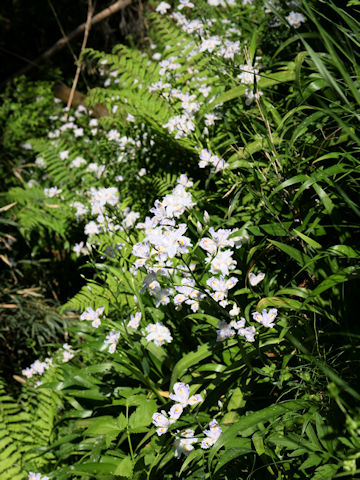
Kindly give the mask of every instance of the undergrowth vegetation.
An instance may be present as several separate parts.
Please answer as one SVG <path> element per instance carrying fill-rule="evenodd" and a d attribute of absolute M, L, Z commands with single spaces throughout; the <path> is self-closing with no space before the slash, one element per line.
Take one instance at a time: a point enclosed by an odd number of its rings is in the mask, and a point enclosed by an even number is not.
<path fill-rule="evenodd" d="M 79 289 L 60 307 L 65 324 L 62 347 L 50 335 L 59 327 L 60 316 L 46 324 L 39 310 L 34 338 L 47 331 L 38 348 L 39 358 L 30 365 L 22 362 L 22 392 L 16 400 L 1 385 L 0 476 L 5 479 L 222 479 L 307 479 L 358 478 L 360 440 L 358 324 L 355 317 L 359 284 L 359 106 L 360 102 L 358 2 L 341 5 L 335 1 L 270 2 L 241 0 L 181 0 L 173 6 L 163 1 L 151 4 L 146 15 L 147 43 L 138 48 L 118 45 L 111 54 L 89 49 L 82 51 L 82 66 L 97 77 L 97 87 L 88 92 L 85 104 L 69 110 L 52 96 L 50 84 L 31 85 L 23 79 L 6 91 L 0 113 L 5 151 L 11 167 L 3 203 L 4 224 L 12 225 L 37 261 L 56 262 L 58 275 L 50 290 L 62 289 L 62 277 Z M 15 309 L 8 308 L 10 341 L 16 349 Z M 3 234 L 3 248 L 12 251 L 14 240 Z M 11 272 L 16 266 L 7 253 L 4 260 Z"/>

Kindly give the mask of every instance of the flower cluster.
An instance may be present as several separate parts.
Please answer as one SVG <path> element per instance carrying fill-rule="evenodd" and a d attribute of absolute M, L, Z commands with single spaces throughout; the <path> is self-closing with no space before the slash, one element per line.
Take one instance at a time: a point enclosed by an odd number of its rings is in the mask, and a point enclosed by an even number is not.
<path fill-rule="evenodd" d="M 178 115 L 169 119 L 167 123 L 162 126 L 167 129 L 171 133 L 175 132 L 175 139 L 177 139 L 188 136 L 191 132 L 195 130 L 195 125 L 192 119 L 186 114 L 181 114 L 183 115 Z"/>
<path fill-rule="evenodd" d="M 169 398 L 176 402 L 171 408 L 168 414 L 164 411 L 153 413 L 153 423 L 157 428 L 156 432 L 160 436 L 167 432 L 170 426 L 178 420 L 186 406 L 196 405 L 204 400 L 200 394 L 190 396 L 190 386 L 181 382 L 174 384 L 174 393 L 170 393 Z M 177 459 L 183 454 L 188 455 L 194 448 L 194 444 L 198 442 L 199 438 L 195 437 L 195 431 L 191 429 L 187 429 L 181 432 L 176 431 L 174 445 L 174 454 Z M 215 444 L 222 432 L 221 428 L 216 420 L 212 420 L 209 424 L 209 429 L 206 429 L 202 432 L 205 436 L 201 443 L 201 448 L 206 449 Z"/>
<path fill-rule="evenodd" d="M 195 286 L 195 280 L 188 278 L 184 278 L 181 280 L 182 286 L 176 286 L 174 287 L 178 294 L 174 298 L 174 305 L 178 306 L 184 302 L 188 305 L 190 305 L 191 311 L 196 312 L 199 307 L 199 301 L 205 298 L 205 294 L 201 293 L 198 289 L 194 288 Z"/>
<path fill-rule="evenodd" d="M 302 23 L 306 22 L 306 19 L 302 13 L 291 11 L 288 16 L 285 17 L 290 26 L 292 26 L 297 29 L 298 28 L 300 27 Z"/>
<path fill-rule="evenodd" d="M 94 310 L 90 307 L 87 307 L 85 312 L 83 312 L 80 316 L 80 320 L 86 320 L 91 321 L 94 328 L 98 328 L 101 324 L 100 316 L 101 316 L 104 311 L 105 306 L 104 308 L 103 306 Z"/>
<path fill-rule="evenodd" d="M 201 444 L 201 448 L 206 449 L 207 449 L 213 445 L 214 445 L 220 436 L 222 432 L 222 430 L 218 423 L 214 418 L 209 424 L 209 428 L 208 430 L 204 430 L 203 433 L 207 436 L 203 440 Z"/>
<path fill-rule="evenodd" d="M 137 223 L 137 228 L 144 230 L 145 237 L 143 241 L 134 245 L 132 252 L 134 256 L 139 257 L 133 265 L 135 270 L 141 267 L 145 267 L 148 271 L 152 271 L 153 266 L 149 260 L 153 259 L 158 262 L 160 266 L 165 267 L 167 261 L 173 259 L 176 255 L 186 253 L 191 245 L 190 239 L 184 235 L 187 229 L 187 225 L 183 223 L 177 225 L 175 219 L 179 218 L 185 211 L 194 205 L 191 194 L 186 189 L 187 186 L 193 185 L 185 175 L 181 175 L 178 180 L 178 184 L 171 194 L 166 195 L 162 200 L 156 200 L 154 206 L 150 211 L 154 214 L 152 218 L 146 217 L 145 222 Z"/>
<path fill-rule="evenodd" d="M 118 331 L 112 330 L 106 337 L 105 341 L 103 342 L 107 345 L 109 345 L 108 350 L 111 354 L 115 352 L 116 348 L 120 338 L 120 332 Z"/>
<path fill-rule="evenodd" d="M 215 275 L 219 274 L 219 278 L 215 276 L 210 277 L 207 281 L 207 285 L 212 289 L 206 292 L 224 308 L 228 305 L 228 291 L 234 287 L 239 280 L 235 277 L 226 278 L 229 273 L 236 268 L 236 263 L 232 256 L 234 252 L 230 248 L 239 248 L 247 239 L 247 235 L 239 236 L 236 235 L 236 230 L 226 229 L 218 229 L 217 231 L 211 226 L 209 230 L 210 237 L 204 237 L 199 241 L 199 246 L 207 252 L 207 263 L 210 267 L 210 272 Z M 231 336 L 231 328 L 226 336 Z M 220 330 L 224 330 L 221 326 Z M 220 334 L 222 340 L 223 338 Z"/>
<path fill-rule="evenodd" d="M 212 170 L 213 172 L 217 172 L 225 169 L 228 165 L 223 159 L 217 156 L 212 154 L 209 150 L 203 149 L 202 149 L 199 156 L 200 160 L 199 165 L 200 168 L 204 168 L 208 166 L 208 165 L 212 165 Z"/>
<path fill-rule="evenodd" d="M 62 194 L 62 189 L 59 188 L 55 186 L 54 187 L 46 188 L 44 188 L 44 195 L 49 198 L 52 198 L 59 195 L 61 192 Z"/>
<path fill-rule="evenodd" d="M 29 379 L 30 378 L 35 375 L 43 375 L 43 373 L 53 365 L 52 360 L 51 358 L 47 358 L 42 362 L 39 360 L 37 360 L 30 365 L 30 367 L 28 367 L 22 370 L 22 375 Z"/>
<path fill-rule="evenodd" d="M 216 301 L 224 308 L 228 305 L 228 301 L 226 300 L 229 290 L 231 289 L 237 284 L 238 280 L 236 277 L 231 277 L 226 280 L 221 274 L 219 279 L 215 277 L 210 277 L 207 281 L 207 285 L 214 291 L 212 292 L 208 291 L 211 297 Z"/>
<path fill-rule="evenodd" d="M 154 324 L 150 324 L 145 327 L 146 332 L 149 332 L 146 336 L 146 340 L 155 342 L 155 345 L 162 346 L 165 342 L 170 343 L 171 343 L 173 339 L 171 335 L 170 330 L 161 323 L 159 322 L 158 322 Z"/>
<path fill-rule="evenodd" d="M 167 432 L 169 426 L 177 420 L 182 414 L 183 410 L 186 406 L 195 405 L 203 401 L 202 397 L 199 394 L 190 396 L 190 386 L 181 382 L 174 383 L 174 393 L 170 393 L 169 397 L 176 402 L 171 408 L 169 412 L 169 416 L 164 410 L 160 413 L 157 412 L 153 414 L 153 423 L 157 428 L 158 426 L 157 433 L 159 436 Z"/>
<path fill-rule="evenodd" d="M 260 79 L 258 66 L 255 62 L 255 65 L 251 65 L 249 62 L 248 64 L 244 64 L 239 66 L 241 73 L 237 75 L 237 78 L 239 78 L 240 82 L 244 84 L 254 84 L 256 79 L 256 82 Z"/>
<path fill-rule="evenodd" d="M 254 342 L 255 338 L 256 330 L 254 326 L 245 327 L 246 320 L 241 316 L 241 319 L 237 321 L 233 320 L 228 324 L 227 322 L 223 321 L 219 321 L 218 325 L 217 336 L 217 341 L 223 341 L 228 338 L 233 337 L 236 333 L 240 336 L 244 337 L 248 342 Z"/>
<path fill-rule="evenodd" d="M 71 345 L 64 343 L 62 349 L 63 347 L 62 354 L 62 362 L 65 363 L 66 363 L 74 357 L 74 351 Z"/>

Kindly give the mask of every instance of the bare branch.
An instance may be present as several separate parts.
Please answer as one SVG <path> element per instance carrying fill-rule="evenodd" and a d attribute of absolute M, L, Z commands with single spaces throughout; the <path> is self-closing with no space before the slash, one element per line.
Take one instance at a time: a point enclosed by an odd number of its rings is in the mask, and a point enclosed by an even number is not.
<path fill-rule="evenodd" d="M 87 21 L 79 26 L 68 35 L 60 39 L 51 47 L 33 61 L 33 62 L 17 72 L 14 76 L 18 76 L 27 72 L 42 61 L 48 59 L 60 50 L 69 42 L 83 32 L 86 28 Z M 114 4 L 107 8 L 103 10 L 94 16 L 91 21 L 91 27 L 119 11 L 130 5 L 132 0 L 117 0 Z"/>

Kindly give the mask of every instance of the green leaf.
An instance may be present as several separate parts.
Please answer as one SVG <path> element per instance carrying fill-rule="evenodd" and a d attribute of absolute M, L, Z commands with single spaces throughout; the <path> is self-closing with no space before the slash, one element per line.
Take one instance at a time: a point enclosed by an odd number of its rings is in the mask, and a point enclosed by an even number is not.
<path fill-rule="evenodd" d="M 337 285 L 345 282 L 353 278 L 357 278 L 360 274 L 356 274 L 358 269 L 355 267 L 347 267 L 347 268 L 338 273 L 331 275 L 321 282 L 310 294 L 310 295 L 306 301 L 305 299 L 305 303 L 312 298 L 316 297 L 325 291 Z"/>
<path fill-rule="evenodd" d="M 231 448 L 232 444 L 237 436 L 242 434 L 242 432 L 256 425 L 261 422 L 264 423 L 280 416 L 286 413 L 299 411 L 309 407 L 311 403 L 304 401 L 299 400 L 295 401 L 291 401 L 280 403 L 242 417 L 233 425 L 226 430 L 220 437 L 212 448 L 209 457 L 209 465 L 210 465 L 216 454 L 219 449 L 224 446 L 225 448 L 229 447 Z"/>
<path fill-rule="evenodd" d="M 129 419 L 129 427 L 131 431 L 135 432 L 144 431 L 144 427 L 148 427 L 152 421 L 152 415 L 156 412 L 157 408 L 156 400 L 149 399 L 142 402 L 140 406 L 136 408 L 135 412 L 132 413 Z"/>
<path fill-rule="evenodd" d="M 85 423 L 89 425 L 88 429 L 86 430 L 86 434 L 90 436 L 107 434 L 108 433 L 119 432 L 125 428 L 121 428 L 119 424 L 115 418 L 111 416 L 102 416 L 91 419 L 86 420 Z"/>
<path fill-rule="evenodd" d="M 258 437 L 256 433 L 252 438 L 252 441 L 254 445 L 256 451 L 259 456 L 260 456 L 265 453 L 263 438 L 259 436 Z"/>
<path fill-rule="evenodd" d="M 133 463 L 131 457 L 127 456 L 128 457 L 123 458 L 120 462 L 116 467 L 114 474 L 129 478 L 132 478 L 133 470 Z"/>
<path fill-rule="evenodd" d="M 104 395 L 99 392 L 99 390 L 93 389 L 87 390 L 67 389 L 62 392 L 66 395 L 70 395 L 76 397 L 89 399 L 96 400 L 105 400 L 106 398 Z"/>
<path fill-rule="evenodd" d="M 269 240 L 270 242 L 296 261 L 301 267 L 310 267 L 308 266 L 312 263 L 312 259 L 309 256 L 293 247 L 289 245 L 273 240 Z"/>
<path fill-rule="evenodd" d="M 313 477 L 311 477 L 311 480 L 330 480 L 334 477 L 340 466 L 338 465 L 330 464 L 326 464 L 328 465 L 323 465 L 317 468 Z"/>
<path fill-rule="evenodd" d="M 227 411 L 236 410 L 242 407 L 244 402 L 243 398 L 243 394 L 239 386 L 235 388 L 230 399 L 227 409 L 229 410 Z"/>
<path fill-rule="evenodd" d="M 260 74 L 260 79 L 258 82 L 258 86 L 260 90 L 281 83 L 289 82 L 295 80 L 295 73 L 293 69 L 276 72 L 272 73 L 272 72 Z M 231 89 L 217 97 L 208 107 L 213 108 L 218 104 L 227 102 L 244 95 L 247 88 L 247 86 L 241 85 Z"/>
<path fill-rule="evenodd" d="M 194 450 L 190 452 L 190 453 L 186 458 L 181 467 L 179 473 L 180 476 L 192 462 L 197 459 L 204 456 L 204 451 L 200 449 L 194 449 Z"/>
<path fill-rule="evenodd" d="M 292 222 L 285 222 L 281 224 L 277 223 L 268 224 L 264 224 L 256 226 L 248 226 L 248 231 L 254 235 L 260 236 L 264 236 L 263 232 L 269 235 L 278 236 L 289 236 L 289 228 L 291 228 Z"/>
<path fill-rule="evenodd" d="M 75 474 L 93 474 L 97 479 L 96 475 L 107 474 L 114 474 L 116 469 L 116 465 L 112 463 L 92 462 L 86 462 L 84 463 L 78 463 L 70 470 Z"/>
<path fill-rule="evenodd" d="M 306 460 L 301 464 L 300 469 L 300 470 L 304 470 L 311 467 L 316 466 L 317 466 L 321 463 L 322 459 L 320 455 L 314 454 L 310 454 Z"/>
<path fill-rule="evenodd" d="M 312 247 L 316 249 L 321 248 L 322 248 L 321 244 L 320 244 L 306 235 L 302 233 L 295 229 L 293 229 L 293 233 L 294 232 L 302 239 Z"/>
<path fill-rule="evenodd" d="M 225 450 L 221 455 L 216 464 L 214 473 L 216 473 L 223 467 L 234 459 L 247 454 L 252 451 L 250 439 L 242 438 L 238 438 L 240 439 L 235 439 L 233 443 L 230 448 Z"/>
<path fill-rule="evenodd" d="M 195 366 L 199 362 L 208 357 L 212 355 L 212 351 L 209 345 L 205 344 L 199 347 L 195 352 L 191 352 L 183 356 L 176 364 L 173 369 L 170 385 L 170 390 L 172 390 L 173 386 L 187 371 L 191 367 Z"/>
<path fill-rule="evenodd" d="M 344 245 L 335 245 L 330 247 L 329 247 L 328 251 L 333 254 L 341 256 L 344 256 L 348 258 L 359 258 L 360 254 L 359 252 L 355 250 L 351 247 Z"/>
<path fill-rule="evenodd" d="M 260 300 L 257 305 L 257 311 L 260 311 L 265 308 L 272 307 L 288 309 L 295 310 L 295 311 L 301 308 L 302 304 L 302 303 L 297 300 L 289 298 L 271 297 L 265 297 Z"/>

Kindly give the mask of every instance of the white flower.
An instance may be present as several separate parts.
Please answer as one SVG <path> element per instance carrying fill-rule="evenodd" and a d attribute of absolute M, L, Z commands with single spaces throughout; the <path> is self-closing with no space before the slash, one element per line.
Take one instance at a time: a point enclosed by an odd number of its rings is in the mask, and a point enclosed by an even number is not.
<path fill-rule="evenodd" d="M 31 367 L 28 367 L 22 370 L 22 375 L 26 377 L 26 378 L 30 378 L 32 377 L 34 373 Z"/>
<path fill-rule="evenodd" d="M 100 229 L 97 223 L 93 221 L 90 221 L 89 223 L 85 225 L 84 232 L 87 235 L 92 236 L 100 233 Z"/>
<path fill-rule="evenodd" d="M 59 152 L 61 153 L 59 155 L 61 160 L 64 160 L 68 158 L 69 156 L 69 151 L 66 150 L 66 151 Z"/>
<path fill-rule="evenodd" d="M 195 130 L 195 124 L 188 115 L 184 114 L 185 115 L 179 115 L 169 119 L 168 123 L 164 124 L 163 127 L 168 129 L 170 133 L 175 132 L 175 139 L 176 139 L 188 136 L 190 132 Z"/>
<path fill-rule="evenodd" d="M 203 432 L 206 436 L 206 438 L 202 441 L 201 446 L 201 448 L 206 449 L 215 444 L 222 432 L 222 430 L 217 421 L 214 418 L 209 424 L 209 430 L 204 430 L 204 432 Z"/>
<path fill-rule="evenodd" d="M 238 332 L 238 335 L 243 336 L 245 337 L 247 341 L 252 342 L 253 342 L 255 341 L 255 337 L 256 331 L 255 327 L 251 326 L 244 328 L 239 328 Z"/>
<path fill-rule="evenodd" d="M 106 337 L 104 343 L 109 345 L 109 349 L 108 350 L 111 354 L 115 352 L 117 344 L 118 344 L 120 336 L 120 332 L 118 331 L 112 330 Z"/>
<path fill-rule="evenodd" d="M 145 168 L 141 168 L 138 173 L 138 176 L 141 177 L 145 176 L 147 174 L 147 170 Z"/>
<path fill-rule="evenodd" d="M 113 129 L 108 132 L 107 136 L 110 141 L 116 141 L 120 139 L 120 134 L 117 130 Z"/>
<path fill-rule="evenodd" d="M 198 290 L 194 288 L 195 284 L 194 280 L 187 278 L 181 280 L 182 286 L 175 286 L 175 290 L 179 293 L 174 297 L 174 304 L 177 306 L 184 302 L 189 305 L 194 312 L 198 311 L 199 305 L 199 301 L 203 299 L 206 296 Z"/>
<path fill-rule="evenodd" d="M 80 320 L 87 320 L 92 321 L 92 326 L 96 328 L 100 326 L 101 322 L 99 317 L 104 311 L 105 306 L 104 308 L 103 306 L 94 310 L 90 307 L 87 307 L 85 312 L 83 312 L 80 316 Z"/>
<path fill-rule="evenodd" d="M 174 384 L 173 389 L 175 393 L 170 393 L 169 397 L 173 400 L 179 404 L 184 408 L 188 405 L 194 405 L 201 402 L 203 400 L 200 394 L 194 395 L 189 398 L 190 393 L 190 389 L 189 385 L 182 382 L 178 382 Z"/>
<path fill-rule="evenodd" d="M 208 97 L 211 91 L 211 86 L 203 85 L 202 86 L 198 88 L 199 92 L 206 98 Z"/>
<path fill-rule="evenodd" d="M 223 341 L 227 338 L 229 338 L 235 335 L 235 331 L 231 328 L 231 324 L 228 324 L 224 321 L 219 321 L 218 326 L 219 330 L 216 331 L 217 335 L 217 341 Z"/>
<path fill-rule="evenodd" d="M 245 326 L 245 322 L 246 322 L 244 318 L 242 316 L 241 319 L 237 321 L 233 320 L 230 322 L 230 326 L 234 328 L 235 330 L 239 331 L 239 330 L 244 328 Z"/>
<path fill-rule="evenodd" d="M 183 8 L 187 7 L 188 8 L 193 8 L 194 6 L 194 4 L 189 0 L 179 0 L 180 3 L 177 8 L 180 10 Z"/>
<path fill-rule="evenodd" d="M 141 312 L 137 312 L 133 315 L 132 313 L 130 316 L 130 320 L 127 325 L 129 327 L 136 329 L 138 328 L 140 323 L 141 317 L 142 316 Z"/>
<path fill-rule="evenodd" d="M 83 203 L 76 201 L 72 203 L 71 202 L 70 206 L 75 208 L 76 209 L 75 216 L 78 218 L 80 218 L 85 215 L 88 211 L 88 207 L 83 204 Z"/>
<path fill-rule="evenodd" d="M 193 186 L 193 182 L 184 174 L 181 174 L 179 178 L 177 179 L 177 183 L 181 185 L 186 188 L 189 188 Z M 175 189 L 174 192 L 176 195 L 176 191 L 178 195 L 181 192 Z M 180 191 L 183 193 L 181 194 L 186 196 L 183 190 Z M 189 192 L 185 192 L 189 195 L 191 195 L 187 193 Z"/>
<path fill-rule="evenodd" d="M 252 66 L 251 64 L 245 64 L 239 66 L 241 73 L 236 76 L 240 79 L 241 83 L 248 84 L 253 84 L 256 77 L 256 82 L 260 79 L 259 75 L 257 75 L 259 71 L 256 67 L 256 65 Z"/>
<path fill-rule="evenodd" d="M 174 422 L 180 417 L 183 411 L 183 407 L 180 403 L 176 403 L 178 404 L 173 405 L 170 410 L 169 412 L 170 418 L 171 421 Z"/>
<path fill-rule="evenodd" d="M 74 352 L 71 345 L 70 345 L 66 343 L 63 345 L 62 358 L 62 362 L 65 363 L 66 363 L 74 357 Z"/>
<path fill-rule="evenodd" d="M 33 187 L 38 185 L 39 183 L 38 181 L 34 179 L 30 179 L 27 183 L 27 184 L 29 188 L 33 188 Z"/>
<path fill-rule="evenodd" d="M 41 474 L 39 473 L 30 472 L 29 475 L 28 480 L 41 480 Z"/>
<path fill-rule="evenodd" d="M 55 196 L 59 195 L 62 191 L 63 190 L 55 186 L 56 187 L 44 188 L 44 192 L 45 196 L 50 197 L 48 198 L 52 198 Z"/>
<path fill-rule="evenodd" d="M 235 317 L 233 316 L 238 316 L 240 312 L 240 309 L 235 303 L 232 308 L 229 312 L 230 316 Z"/>
<path fill-rule="evenodd" d="M 291 11 L 289 15 L 285 17 L 289 24 L 295 28 L 299 28 L 301 25 L 302 22 L 303 24 L 306 20 L 306 19 L 303 14 L 297 12 Z"/>
<path fill-rule="evenodd" d="M 200 46 L 200 52 L 208 51 L 208 52 L 212 53 L 219 44 L 220 46 L 221 41 L 219 37 L 216 35 L 203 40 Z"/>
<path fill-rule="evenodd" d="M 228 249 L 226 250 L 218 252 L 215 257 L 208 255 L 207 260 L 211 260 L 211 266 L 210 271 L 214 274 L 220 273 L 224 276 L 229 275 L 229 271 L 236 268 L 236 263 L 232 256 L 234 252 Z"/>
<path fill-rule="evenodd" d="M 162 346 L 165 342 L 166 341 L 167 343 L 171 343 L 173 339 L 171 335 L 170 330 L 161 323 L 157 322 L 156 324 L 149 324 L 145 329 L 148 334 L 145 338 L 149 341 L 154 341 L 155 345 Z"/>
<path fill-rule="evenodd" d="M 153 414 L 152 418 L 152 422 L 156 427 L 160 427 L 156 430 L 158 436 L 160 436 L 165 433 L 166 433 L 171 423 L 171 422 L 164 411 L 160 413 L 157 412 Z"/>
<path fill-rule="evenodd" d="M 213 166 L 212 170 L 213 172 L 217 172 L 224 169 L 224 168 L 228 166 L 228 164 L 221 158 L 217 156 L 212 154 L 209 150 L 204 149 L 200 152 L 199 156 L 200 160 L 199 165 L 200 168 L 204 168 L 208 166 L 209 164 Z"/>
<path fill-rule="evenodd" d="M 238 281 L 238 278 L 232 277 L 229 279 L 225 280 L 223 276 L 220 276 L 220 280 L 215 277 L 212 277 L 207 280 L 207 285 L 214 290 L 214 293 L 210 293 L 211 297 L 216 301 L 219 302 L 225 299 L 228 294 L 228 290 L 234 287 Z"/>
<path fill-rule="evenodd" d="M 247 89 L 245 90 L 245 94 L 246 100 L 245 98 L 245 103 L 247 106 L 251 105 L 255 98 L 258 99 L 263 95 L 263 91 L 259 91 L 254 94 L 253 90 L 251 89 Z"/>
<path fill-rule="evenodd" d="M 229 40 L 225 40 L 225 45 L 221 46 L 222 47 L 218 50 L 217 55 L 221 56 L 226 59 L 234 59 L 234 55 L 240 51 L 240 42 L 238 41 L 233 42 Z"/>
<path fill-rule="evenodd" d="M 83 128 L 78 128 L 74 129 L 74 135 L 75 137 L 79 137 L 84 135 L 84 131 Z"/>
<path fill-rule="evenodd" d="M 277 309 L 273 308 L 269 310 L 269 312 L 268 313 L 266 309 L 263 309 L 261 314 L 257 312 L 252 313 L 253 319 L 260 323 L 264 326 L 268 328 L 271 328 L 275 326 L 275 325 L 274 321 L 277 315 Z"/>
<path fill-rule="evenodd" d="M 264 278 L 265 277 L 265 273 L 260 272 L 258 275 L 253 274 L 252 272 L 248 275 L 251 286 L 255 286 L 261 282 Z"/>
<path fill-rule="evenodd" d="M 210 114 L 205 114 L 205 125 L 210 126 L 214 125 L 215 121 L 220 119 L 221 118 L 212 113 L 208 113 Z"/>
<path fill-rule="evenodd" d="M 45 160 L 41 157 L 37 157 L 35 161 L 35 163 L 38 167 L 42 169 L 46 168 L 47 165 L 46 164 Z"/>
<path fill-rule="evenodd" d="M 188 455 L 193 449 L 194 451 L 194 447 L 192 444 L 198 441 L 198 439 L 192 436 L 194 435 L 194 430 L 188 429 L 182 434 L 184 435 L 185 433 L 186 437 L 184 438 L 176 437 L 174 445 L 174 450 L 175 448 L 174 454 L 176 458 L 180 458 L 182 454 Z"/>
<path fill-rule="evenodd" d="M 155 303 L 156 307 L 159 307 L 159 305 L 166 305 L 170 303 L 170 300 L 169 295 L 172 295 L 173 293 L 174 292 L 170 289 L 166 288 L 165 289 L 161 289 L 155 290 Z"/>
<path fill-rule="evenodd" d="M 127 229 L 133 227 L 140 215 L 138 212 L 130 211 L 128 210 L 130 209 L 125 209 L 124 211 L 123 209 L 124 218 L 122 222 L 122 225 Z"/>
<path fill-rule="evenodd" d="M 71 162 L 70 167 L 71 168 L 79 168 L 81 165 L 86 164 L 86 160 L 83 158 L 79 156 L 78 156 Z"/>
<path fill-rule="evenodd" d="M 156 7 L 156 11 L 163 15 L 164 14 L 168 11 L 167 10 L 171 8 L 171 6 L 167 3 L 163 1 Z"/>

